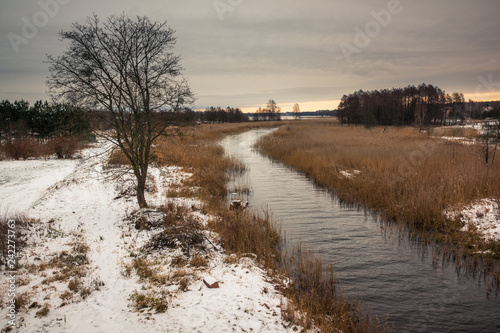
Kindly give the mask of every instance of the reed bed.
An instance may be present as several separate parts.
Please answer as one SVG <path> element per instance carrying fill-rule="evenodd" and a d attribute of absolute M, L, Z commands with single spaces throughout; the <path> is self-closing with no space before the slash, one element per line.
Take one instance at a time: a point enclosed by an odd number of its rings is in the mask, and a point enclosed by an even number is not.
<path fill-rule="evenodd" d="M 465 205 L 482 198 L 500 198 L 500 159 L 486 165 L 484 158 L 484 147 L 479 143 L 469 145 L 440 138 L 413 128 L 374 128 L 339 126 L 320 121 L 310 122 L 304 121 L 285 126 L 271 135 L 262 138 L 258 145 L 266 154 L 304 172 L 315 180 L 318 185 L 328 187 L 342 200 L 348 203 L 356 203 L 381 213 L 385 219 L 409 225 L 412 231 L 417 231 L 427 239 L 463 246 L 465 255 L 487 250 L 499 254 L 500 250 L 499 242 L 485 241 L 477 233 L 460 231 L 462 226 L 458 219 L 450 220 L 445 216 L 444 211 L 458 211 Z M 460 135 L 477 136 L 476 132 L 455 130 Z M 452 130 L 445 133 L 453 135 Z M 435 134 L 442 130 L 433 130 Z"/>

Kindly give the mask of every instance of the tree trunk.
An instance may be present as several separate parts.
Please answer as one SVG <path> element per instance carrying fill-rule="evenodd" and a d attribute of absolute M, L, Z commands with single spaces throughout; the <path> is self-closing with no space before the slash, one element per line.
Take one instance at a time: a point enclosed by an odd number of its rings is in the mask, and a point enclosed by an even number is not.
<path fill-rule="evenodd" d="M 138 184 L 137 187 L 137 198 L 140 208 L 144 208 L 148 207 L 145 197 L 145 189 L 146 177 L 137 177 Z"/>

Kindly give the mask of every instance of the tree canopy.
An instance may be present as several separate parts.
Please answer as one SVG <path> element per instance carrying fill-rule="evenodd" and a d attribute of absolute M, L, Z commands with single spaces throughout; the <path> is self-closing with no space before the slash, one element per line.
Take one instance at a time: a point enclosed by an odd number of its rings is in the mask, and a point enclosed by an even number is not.
<path fill-rule="evenodd" d="M 161 136 L 169 133 L 172 123 L 180 118 L 166 116 L 165 111 L 175 114 L 194 101 L 193 95 L 186 80 L 181 75 L 180 57 L 171 53 L 176 41 L 173 30 L 164 22 L 153 22 L 147 17 L 137 17 L 133 20 L 124 15 L 110 17 L 103 22 L 95 15 L 88 18 L 85 24 L 74 23 L 71 30 L 60 32 L 61 39 L 69 41 L 69 48 L 60 57 L 48 56 L 50 75 L 47 82 L 53 96 L 67 100 L 90 109 L 104 110 L 110 113 L 109 121 L 113 127 L 112 130 L 101 134 L 122 151 L 129 161 L 137 180 L 137 199 L 141 207 L 148 206 L 144 197 L 145 182 L 151 157 L 151 147 L 154 141 Z"/>
<path fill-rule="evenodd" d="M 395 125 L 397 126 L 419 124 L 417 125 L 444 125 L 450 117 L 461 117 L 464 110 L 464 96 L 460 93 L 454 93 L 450 95 L 438 87 L 430 84 L 428 85 L 424 83 L 418 86 L 408 86 L 404 88 L 398 88 L 369 91 L 360 90 L 351 94 L 343 96 L 338 108 L 338 115 L 342 123 L 363 124 L 367 126 L 382 125 Z"/>

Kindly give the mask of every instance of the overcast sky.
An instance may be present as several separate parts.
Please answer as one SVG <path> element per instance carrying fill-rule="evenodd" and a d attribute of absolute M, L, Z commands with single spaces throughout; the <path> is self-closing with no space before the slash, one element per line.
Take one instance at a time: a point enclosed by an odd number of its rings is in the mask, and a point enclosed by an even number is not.
<path fill-rule="evenodd" d="M 59 40 L 59 30 L 69 30 L 72 22 L 82 22 L 94 12 L 102 19 L 112 14 L 145 15 L 154 20 L 165 20 L 176 31 L 177 43 L 174 51 L 181 56 L 184 73 L 197 97 L 195 108 L 234 106 L 251 112 L 272 98 L 287 112 L 298 102 L 302 110 L 335 109 L 341 96 L 361 89 L 366 90 L 390 88 L 423 83 L 434 84 L 450 93 L 458 91 L 475 100 L 500 99 L 500 0 L 315 0 L 301 1 L 279 0 L 133 0 L 0 0 L 0 99 L 25 99 L 32 103 L 38 99 L 49 99 L 45 82 L 47 74 L 46 54 L 60 55 L 67 46 Z"/>

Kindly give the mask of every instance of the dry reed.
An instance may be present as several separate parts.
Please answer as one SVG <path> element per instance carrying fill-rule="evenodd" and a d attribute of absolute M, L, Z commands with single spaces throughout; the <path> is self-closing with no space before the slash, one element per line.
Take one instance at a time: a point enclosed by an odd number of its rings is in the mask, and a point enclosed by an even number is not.
<path fill-rule="evenodd" d="M 479 235 L 460 231 L 462 224 L 457 220 L 449 221 L 443 213 L 446 210 L 458 210 L 464 205 L 483 198 L 500 198 L 500 163 L 486 164 L 483 157 L 483 147 L 479 144 L 468 145 L 440 139 L 412 128 L 377 128 L 369 130 L 363 127 L 350 127 L 332 126 L 317 122 L 298 122 L 262 139 L 259 143 L 259 147 L 270 156 L 304 172 L 315 180 L 318 185 L 328 187 L 342 200 L 351 203 L 357 203 L 382 213 L 385 218 L 410 225 L 413 230 L 424 232 L 428 237 L 448 243 L 461 244 L 471 253 L 480 250 L 492 249 L 494 254 L 500 252 L 499 242 L 485 242 Z M 467 131 L 449 130 L 446 134 L 473 135 Z M 354 175 L 354 170 L 360 171 Z"/>

